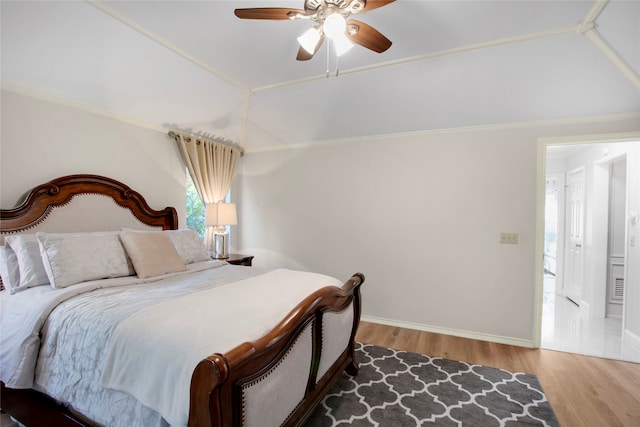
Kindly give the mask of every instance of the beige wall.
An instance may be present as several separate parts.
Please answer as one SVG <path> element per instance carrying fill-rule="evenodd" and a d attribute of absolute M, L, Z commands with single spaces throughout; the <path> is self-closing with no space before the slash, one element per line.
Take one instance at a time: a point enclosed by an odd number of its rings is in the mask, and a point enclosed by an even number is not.
<path fill-rule="evenodd" d="M 255 265 L 292 267 L 322 272 L 345 279 L 358 270 L 365 274 L 363 315 L 379 321 L 502 342 L 530 345 L 535 341 L 536 291 L 535 269 L 536 249 L 536 199 L 540 137 L 620 132 L 640 129 L 638 120 L 562 126 L 428 133 L 321 145 L 291 150 L 249 153 L 243 158 L 243 169 L 234 194 L 239 205 L 239 224 L 236 231 L 237 248 L 255 255 Z M 500 232 L 518 232 L 518 245 L 499 244 Z"/>
<path fill-rule="evenodd" d="M 231 192 L 238 207 L 239 225 L 232 227 L 233 249 L 256 255 L 255 265 L 306 269 L 327 273 L 344 279 L 358 270 L 366 274 L 363 315 L 387 322 L 525 345 L 530 344 L 535 337 L 535 262 L 537 170 L 539 139 L 551 136 L 599 134 L 640 130 L 639 120 L 550 127 L 430 133 L 324 144 L 316 147 L 246 154 L 242 159 L 240 174 Z M 181 225 L 185 224 L 185 169 L 175 146 L 163 130 L 146 128 L 82 110 L 3 90 L 0 153 L 0 207 L 12 208 L 26 190 L 49 179 L 73 173 L 94 173 L 116 178 L 143 194 L 153 208 L 177 207 Z M 499 245 L 499 234 L 503 231 L 519 233 L 519 245 Z"/>
<path fill-rule="evenodd" d="M 13 208 L 27 190 L 51 179 L 70 174 L 87 173 L 107 176 L 122 182 L 144 195 L 152 208 L 159 209 L 173 205 L 178 211 L 180 224 L 185 225 L 185 169 L 175 143 L 161 129 L 153 130 L 90 112 L 3 90 L 1 94 L 0 187 L 0 208 Z"/>

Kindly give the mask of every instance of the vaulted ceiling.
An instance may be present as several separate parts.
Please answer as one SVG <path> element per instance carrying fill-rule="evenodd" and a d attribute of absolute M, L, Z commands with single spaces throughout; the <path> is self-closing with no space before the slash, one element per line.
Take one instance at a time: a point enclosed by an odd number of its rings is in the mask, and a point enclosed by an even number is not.
<path fill-rule="evenodd" d="M 140 123 L 226 138 L 239 143 L 249 151 L 297 144 L 320 143 L 337 139 L 521 122 L 559 120 L 640 112 L 640 1 L 398 1 L 356 17 L 374 27 L 394 42 L 390 49 L 380 55 L 357 45 L 338 60 L 323 48 L 309 61 L 296 61 L 297 39 L 312 24 L 304 20 L 278 21 L 244 20 L 234 17 L 234 8 L 267 7 L 303 8 L 303 1 L 256 0 L 252 1 L 0 1 L 1 27 L 1 75 L 3 88 L 44 95 L 83 105 Z"/>

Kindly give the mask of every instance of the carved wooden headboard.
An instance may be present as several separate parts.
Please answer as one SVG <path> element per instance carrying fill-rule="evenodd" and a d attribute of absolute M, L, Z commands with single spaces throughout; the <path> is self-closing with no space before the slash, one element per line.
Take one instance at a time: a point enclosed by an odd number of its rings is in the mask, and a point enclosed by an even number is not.
<path fill-rule="evenodd" d="M 20 205 L 12 209 L 0 209 L 0 244 L 4 244 L 4 236 L 10 234 L 43 232 L 75 232 L 112 231 L 128 228 L 145 230 L 178 229 L 178 219 L 176 209 L 168 206 L 162 210 L 155 210 L 151 208 L 141 194 L 133 190 L 124 184 L 113 179 L 96 175 L 77 174 L 58 178 L 38 186 L 29 191 Z M 0 278 L 0 290 L 4 289 Z"/>
<path fill-rule="evenodd" d="M 113 179 L 96 175 L 77 174 L 58 178 L 33 188 L 20 205 L 12 209 L 0 210 L 0 237 L 7 234 L 42 231 L 53 232 L 77 232 L 118 230 L 123 227 L 139 229 L 178 229 L 178 219 L 176 209 L 168 206 L 162 210 L 154 210 L 147 203 L 141 194 L 133 190 L 124 184 Z"/>

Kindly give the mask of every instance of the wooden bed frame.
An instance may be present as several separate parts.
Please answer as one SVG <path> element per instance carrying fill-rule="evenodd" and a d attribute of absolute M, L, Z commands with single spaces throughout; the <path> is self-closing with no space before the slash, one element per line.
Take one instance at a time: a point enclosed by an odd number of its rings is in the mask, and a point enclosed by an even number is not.
<path fill-rule="evenodd" d="M 359 323 L 361 310 L 360 287 L 365 277 L 358 272 L 340 287 L 329 286 L 316 291 L 301 302 L 272 330 L 256 341 L 243 343 L 225 354 L 215 353 L 200 362 L 195 368 L 191 378 L 189 427 L 224 427 L 253 425 L 245 419 L 245 409 L 252 404 L 245 396 L 247 388 L 276 372 L 304 331 L 311 331 L 311 356 L 304 395 L 293 411 L 282 422 L 282 426 L 297 426 L 305 422 L 344 370 L 353 375 L 359 370 L 354 357 L 354 339 Z M 56 179 L 34 188 L 20 205 L 14 209 L 0 210 L 0 235 L 19 233 L 36 229 L 45 221 L 54 208 L 66 205 L 78 194 L 96 194 L 109 196 L 120 206 L 128 209 L 141 223 L 166 230 L 179 228 L 176 210 L 169 207 L 158 211 L 151 208 L 140 194 L 121 183 L 112 179 L 95 175 L 72 175 Z M 9 389 L 2 382 L 0 408 L 27 426 L 51 425 L 62 426 L 91 426 L 95 424 L 43 394 L 31 389 L 27 390 Z M 352 311 L 352 317 L 346 317 L 352 329 L 344 331 L 344 336 L 349 338 L 345 349 L 339 350 L 336 358 L 325 355 L 323 346 L 330 346 L 332 339 L 325 334 L 324 323 L 331 324 L 326 315 L 337 317 Z M 318 379 L 319 367 L 325 365 L 325 373 Z"/>

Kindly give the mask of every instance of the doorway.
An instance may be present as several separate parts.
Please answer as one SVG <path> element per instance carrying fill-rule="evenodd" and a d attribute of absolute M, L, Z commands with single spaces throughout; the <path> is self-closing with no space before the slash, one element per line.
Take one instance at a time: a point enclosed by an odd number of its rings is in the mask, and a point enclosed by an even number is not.
<path fill-rule="evenodd" d="M 629 168 L 640 168 L 640 164 L 628 163 L 624 144 L 598 142 L 567 145 L 544 144 L 545 176 L 543 259 L 540 343 L 542 348 L 616 359 L 640 362 L 640 350 L 624 339 L 625 254 L 627 247 L 627 183 Z"/>
<path fill-rule="evenodd" d="M 626 231 L 625 226 L 626 198 L 627 174 L 627 155 L 609 164 L 606 171 L 609 175 L 609 201 L 607 255 L 607 284 L 605 296 L 606 300 L 605 311 L 605 317 L 622 317 L 622 310 L 624 302 L 625 248 Z"/>
<path fill-rule="evenodd" d="M 562 293 L 564 283 L 563 279 L 564 275 L 564 239 L 561 237 L 564 235 L 565 183 L 565 174 L 561 173 L 550 173 L 546 175 L 545 192 L 545 210 L 544 217 L 545 223 L 544 246 L 544 292 L 549 293 L 558 294 Z"/>
<path fill-rule="evenodd" d="M 568 208 L 566 217 L 560 220 L 567 224 L 567 232 L 564 237 L 567 246 L 563 293 L 566 298 L 578 307 L 583 303 L 582 296 L 583 292 L 584 260 L 584 253 L 583 249 L 584 239 L 585 197 L 585 168 L 582 166 L 568 172 L 566 190 L 568 201 Z"/>

